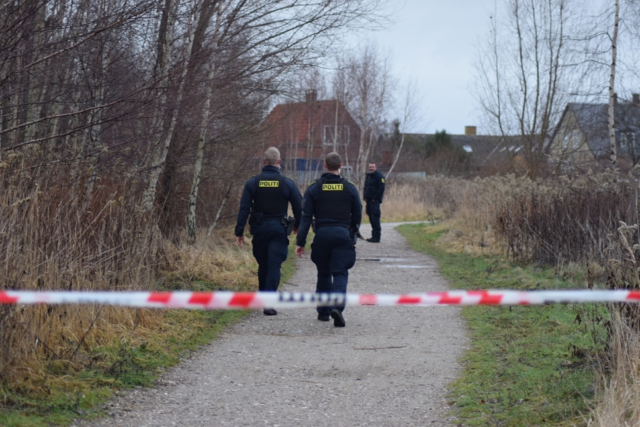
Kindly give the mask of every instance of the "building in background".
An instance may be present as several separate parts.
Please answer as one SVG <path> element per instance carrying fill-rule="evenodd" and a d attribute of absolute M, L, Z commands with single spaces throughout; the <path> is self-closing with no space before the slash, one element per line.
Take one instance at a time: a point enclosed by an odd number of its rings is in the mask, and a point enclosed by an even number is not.
<path fill-rule="evenodd" d="M 486 176 L 510 171 L 521 162 L 520 153 L 522 146 L 518 137 L 508 137 L 489 135 L 478 135 L 476 126 L 466 126 L 464 134 L 449 134 L 444 131 L 433 134 L 419 134 L 415 133 L 405 134 L 405 142 L 397 163 L 392 173 L 397 176 L 415 177 L 434 174 L 461 176 Z M 373 159 L 384 173 L 389 170 L 397 152 L 401 135 L 396 131 L 382 136 L 379 140 Z"/>
<path fill-rule="evenodd" d="M 342 102 L 336 99 L 328 100 L 317 100 L 317 90 L 306 90 L 304 102 L 285 103 L 276 105 L 265 119 L 265 136 L 264 147 L 275 146 L 281 151 L 283 173 L 291 177 L 299 184 L 309 184 L 323 172 L 323 159 L 328 152 L 336 151 L 344 158 L 343 176 L 348 177 L 357 157 L 360 137 L 360 128 Z"/>
<path fill-rule="evenodd" d="M 610 166 L 610 146 L 608 122 L 608 104 L 569 103 L 566 107 L 551 137 L 549 155 L 552 162 L 561 172 L 568 172 L 574 170 L 598 169 Z M 617 156 L 618 166 L 624 169 L 635 166 L 640 158 L 640 94 L 633 94 L 631 102 L 615 102 L 615 113 Z"/>

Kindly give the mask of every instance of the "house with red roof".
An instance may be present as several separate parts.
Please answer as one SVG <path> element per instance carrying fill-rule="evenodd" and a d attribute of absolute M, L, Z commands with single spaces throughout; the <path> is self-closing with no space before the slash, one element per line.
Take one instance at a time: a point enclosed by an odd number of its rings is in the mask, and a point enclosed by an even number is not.
<path fill-rule="evenodd" d="M 349 177 L 352 165 L 356 163 L 360 136 L 360 128 L 342 102 L 336 99 L 317 100 L 317 90 L 306 90 L 304 102 L 277 104 L 265 119 L 265 147 L 272 146 L 276 147 L 281 151 L 283 173 L 302 184 L 310 183 L 323 172 L 323 160 L 326 153 L 337 151 L 343 158 L 343 176 Z"/>

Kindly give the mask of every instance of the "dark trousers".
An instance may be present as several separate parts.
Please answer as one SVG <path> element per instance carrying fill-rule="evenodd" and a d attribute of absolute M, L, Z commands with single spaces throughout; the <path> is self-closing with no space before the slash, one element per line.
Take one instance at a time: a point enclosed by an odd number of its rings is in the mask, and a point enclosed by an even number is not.
<path fill-rule="evenodd" d="M 346 293 L 348 281 L 348 270 L 354 266 L 356 257 L 355 247 L 350 236 L 348 229 L 343 227 L 325 227 L 317 229 L 311 248 L 311 260 L 316 264 L 317 270 L 317 282 L 316 293 Z M 329 307 L 317 307 L 318 313 L 328 315 L 333 308 L 336 308 L 342 312 L 344 309 L 344 305 Z"/>
<path fill-rule="evenodd" d="M 253 250 L 253 254 L 259 266 L 258 270 L 259 290 L 262 292 L 275 292 L 278 288 L 281 276 L 281 265 L 287 258 L 289 241 L 284 226 L 278 222 L 272 221 L 268 221 L 259 227 L 259 231 L 254 234 L 252 242 Z"/>
<path fill-rule="evenodd" d="M 366 201 L 366 213 L 369 217 L 372 228 L 372 238 L 375 239 L 380 240 L 381 236 L 381 226 L 380 222 L 381 220 L 381 215 L 380 202 Z"/>

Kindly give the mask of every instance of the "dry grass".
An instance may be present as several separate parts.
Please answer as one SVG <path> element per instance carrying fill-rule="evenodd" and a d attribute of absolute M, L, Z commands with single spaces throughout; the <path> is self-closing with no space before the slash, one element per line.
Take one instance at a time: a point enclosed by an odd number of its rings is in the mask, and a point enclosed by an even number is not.
<path fill-rule="evenodd" d="M 3 341 L 2 354 L 4 384 L 12 391 L 31 398 L 45 398 L 49 395 L 70 390 L 77 392 L 94 386 L 92 379 L 78 381 L 73 379 L 75 375 L 88 367 L 95 369 L 107 368 L 114 360 L 94 359 L 93 349 L 121 345 L 134 348 L 144 344 L 149 351 L 159 350 L 163 340 L 170 339 L 172 334 L 183 335 L 204 325 L 193 324 L 179 325 L 165 311 L 153 310 L 139 310 L 95 305 L 85 306 L 57 306 L 3 307 Z M 203 238 L 194 245 L 177 247 L 165 240 L 158 244 L 158 253 L 162 258 L 162 268 L 156 276 L 156 289 L 191 289 L 195 290 L 228 289 L 251 291 L 257 290 L 256 265 L 248 250 L 239 250 L 223 237 L 214 234 L 211 238 Z M 131 283 L 131 288 L 148 289 L 152 286 L 147 281 L 136 284 Z M 6 395 L 0 402 L 6 406 L 17 404 Z"/>
<path fill-rule="evenodd" d="M 640 426 L 640 335 L 626 324 L 618 315 L 614 315 L 611 321 L 610 347 L 607 359 L 602 362 L 598 382 L 599 391 L 594 409 L 587 422 L 587 426 L 598 427 L 633 427 Z"/>
<path fill-rule="evenodd" d="M 163 287 L 168 287 L 173 289 L 194 287 L 194 282 L 205 282 L 214 289 L 224 290 L 253 291 L 258 289 L 257 270 L 257 265 L 250 250 L 250 239 L 247 239 L 249 243 L 244 250 L 238 250 L 235 244 L 235 238 L 229 229 L 217 232 L 210 237 L 205 237 L 205 229 L 201 232 L 195 244 L 191 245 L 183 243 L 178 246 L 165 242 L 165 248 L 164 252 L 165 260 L 161 269 Z M 186 238 L 178 240 L 185 242 Z"/>
<path fill-rule="evenodd" d="M 381 212 L 385 221 L 418 220 L 448 220 L 447 225 L 451 232 L 442 240 L 454 250 L 462 249 L 470 253 L 500 252 L 503 248 L 494 231 L 494 227 L 497 210 L 497 201 L 503 199 L 511 187 L 514 177 L 500 177 L 472 180 L 439 176 L 429 176 L 424 180 L 406 181 L 389 185 L 385 193 L 385 198 Z"/>
<path fill-rule="evenodd" d="M 611 171 L 574 177 L 563 177 L 534 181 L 526 177 L 500 176 L 470 180 L 432 175 L 420 181 L 390 184 L 383 208 L 384 220 L 435 219 L 453 219 L 449 240 L 469 251 L 479 250 L 505 251 L 514 260 L 525 262 L 540 262 L 549 264 L 575 262 L 581 263 L 596 262 L 602 264 L 607 258 L 606 251 L 610 243 L 609 236 L 616 231 L 620 221 L 631 223 L 638 222 L 638 192 L 634 170 L 629 175 Z"/>
<path fill-rule="evenodd" d="M 434 206 L 430 206 L 424 196 L 420 181 L 401 183 L 389 185 L 386 189 L 382 206 L 382 220 L 388 222 L 403 221 L 426 220 L 434 220 L 444 217 L 443 209 Z"/>

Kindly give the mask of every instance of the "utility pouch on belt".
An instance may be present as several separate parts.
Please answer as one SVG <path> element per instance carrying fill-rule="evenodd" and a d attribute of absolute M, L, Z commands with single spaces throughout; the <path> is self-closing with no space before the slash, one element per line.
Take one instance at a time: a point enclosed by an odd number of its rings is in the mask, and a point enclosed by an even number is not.
<path fill-rule="evenodd" d="M 264 222 L 264 214 L 261 212 L 252 212 L 251 215 L 251 221 L 250 225 L 262 225 Z"/>
<path fill-rule="evenodd" d="M 286 230 L 286 234 L 287 236 L 291 235 L 293 229 L 294 219 L 293 217 L 289 216 L 288 217 L 284 217 L 281 219 L 281 223 L 285 226 Z"/>

